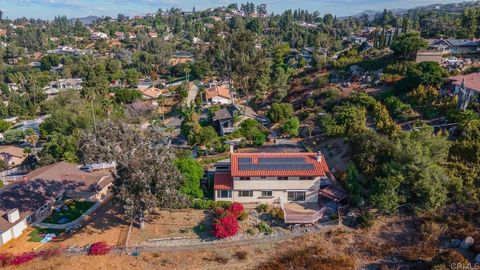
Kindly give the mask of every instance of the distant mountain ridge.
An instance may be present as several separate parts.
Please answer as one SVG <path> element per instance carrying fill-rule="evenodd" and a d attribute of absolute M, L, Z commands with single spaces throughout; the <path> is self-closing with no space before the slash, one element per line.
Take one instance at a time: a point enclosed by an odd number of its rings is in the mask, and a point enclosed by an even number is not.
<path fill-rule="evenodd" d="M 88 25 L 91 24 L 97 20 L 101 18 L 101 17 L 91 15 L 91 16 L 76 18 L 69 19 L 73 22 L 74 22 L 78 20 L 84 24 L 84 25 Z"/>
<path fill-rule="evenodd" d="M 467 7 L 479 6 L 480 1 L 474 1 L 470 2 L 453 3 L 443 4 L 433 4 L 422 6 L 416 7 L 409 9 L 388 9 L 396 15 L 402 15 L 412 10 L 447 10 L 451 12 L 458 12 L 462 10 Z M 375 15 L 383 12 L 383 10 L 377 10 L 379 11 L 371 10 L 367 10 L 351 16 L 345 16 L 347 17 L 360 17 L 364 15 L 368 15 L 369 19 L 373 19 Z"/>

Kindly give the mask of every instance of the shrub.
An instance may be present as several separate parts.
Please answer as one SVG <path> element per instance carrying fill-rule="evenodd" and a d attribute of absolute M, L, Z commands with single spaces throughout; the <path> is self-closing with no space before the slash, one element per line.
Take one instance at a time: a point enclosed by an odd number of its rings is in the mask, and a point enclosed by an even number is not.
<path fill-rule="evenodd" d="M 236 203 L 234 203 L 228 207 L 228 211 L 232 214 L 237 218 L 244 212 L 244 206 L 240 203 L 234 202 Z"/>
<path fill-rule="evenodd" d="M 247 219 L 249 215 L 248 212 L 244 211 L 237 217 L 238 220 L 243 221 Z"/>
<path fill-rule="evenodd" d="M 310 109 L 314 107 L 315 105 L 315 101 L 311 98 L 309 98 L 305 100 L 305 106 Z"/>
<path fill-rule="evenodd" d="M 258 228 L 260 232 L 265 234 L 270 235 L 273 231 L 271 227 L 266 223 L 265 222 L 261 222 L 258 224 Z"/>
<path fill-rule="evenodd" d="M 356 219 L 359 224 L 360 227 L 365 228 L 369 228 L 373 226 L 375 218 L 373 214 L 371 213 L 366 213 L 366 214 L 358 216 Z"/>
<path fill-rule="evenodd" d="M 218 238 L 222 238 L 221 239 L 236 235 L 238 231 L 239 227 L 238 222 L 235 216 L 231 215 L 227 215 L 227 216 L 221 218 L 216 220 L 216 221 L 213 225 L 213 235 Z"/>
<path fill-rule="evenodd" d="M 204 223 L 200 223 L 197 227 L 197 230 L 200 232 L 205 232 L 207 228 L 205 224 Z"/>
<path fill-rule="evenodd" d="M 256 209 L 259 213 L 268 212 L 269 210 L 269 205 L 267 204 L 261 204 L 257 206 Z"/>
<path fill-rule="evenodd" d="M 284 220 L 284 213 L 282 209 L 278 207 L 271 208 L 269 212 L 272 217 L 273 218 L 277 220 Z"/>
<path fill-rule="evenodd" d="M 247 259 L 248 255 L 248 252 L 242 250 L 240 251 L 236 251 L 234 255 L 238 260 L 243 260 Z"/>
<path fill-rule="evenodd" d="M 229 259 L 227 255 L 223 253 L 217 253 L 214 258 L 214 261 L 220 263 L 220 264 L 224 264 L 228 263 Z"/>
<path fill-rule="evenodd" d="M 30 261 L 36 258 L 37 257 L 37 253 L 33 252 L 26 252 L 21 254 L 20 254 L 13 257 L 9 262 L 10 265 L 20 265 Z"/>
<path fill-rule="evenodd" d="M 232 202 L 226 201 L 218 201 L 214 202 L 214 203 L 212 207 L 220 207 L 225 209 L 229 208 L 232 204 Z"/>
<path fill-rule="evenodd" d="M 438 223 L 428 221 L 422 224 L 421 225 L 420 230 L 422 237 L 425 241 L 432 242 L 436 242 L 443 233 L 445 231 L 445 227 Z"/>
<path fill-rule="evenodd" d="M 247 234 L 254 236 L 252 235 L 256 235 L 256 230 L 253 228 L 249 228 L 246 230 Z"/>
<path fill-rule="evenodd" d="M 91 245 L 89 249 L 88 255 L 98 256 L 99 255 L 104 255 L 108 254 L 111 249 L 111 247 L 104 241 L 100 242 L 97 242 Z"/>
<path fill-rule="evenodd" d="M 301 84 L 304 86 L 308 86 L 310 83 L 311 85 L 312 79 L 308 77 L 304 77 L 303 79 L 302 77 Z"/>
<path fill-rule="evenodd" d="M 211 200 L 193 199 L 192 202 L 191 207 L 195 209 L 211 209 L 215 203 L 215 201 Z"/>

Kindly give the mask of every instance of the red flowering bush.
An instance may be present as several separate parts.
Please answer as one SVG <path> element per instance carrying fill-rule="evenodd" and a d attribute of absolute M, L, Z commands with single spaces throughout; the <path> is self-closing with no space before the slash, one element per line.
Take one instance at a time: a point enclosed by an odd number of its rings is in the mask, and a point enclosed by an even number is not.
<path fill-rule="evenodd" d="M 227 237 L 236 235 L 239 229 L 238 221 L 237 220 L 235 216 L 231 214 L 230 214 L 218 219 L 217 219 L 215 223 L 213 225 L 213 235 L 218 238 L 227 238 Z"/>
<path fill-rule="evenodd" d="M 228 211 L 232 214 L 237 218 L 244 212 L 244 206 L 240 203 L 234 202 L 229 208 L 228 206 Z"/>
<path fill-rule="evenodd" d="M 27 252 L 20 254 L 13 257 L 9 262 L 10 265 L 18 265 L 23 264 L 32 260 L 36 258 L 37 257 L 37 253 L 35 252 Z"/>
<path fill-rule="evenodd" d="M 0 253 L 0 267 L 4 267 L 7 266 L 12 257 L 12 255 L 6 253 L 2 253 L 1 255 Z"/>
<path fill-rule="evenodd" d="M 104 241 L 100 242 L 97 242 L 91 245 L 89 249 L 88 255 L 94 255 L 92 256 L 102 255 L 106 255 L 111 249 L 111 247 Z"/>

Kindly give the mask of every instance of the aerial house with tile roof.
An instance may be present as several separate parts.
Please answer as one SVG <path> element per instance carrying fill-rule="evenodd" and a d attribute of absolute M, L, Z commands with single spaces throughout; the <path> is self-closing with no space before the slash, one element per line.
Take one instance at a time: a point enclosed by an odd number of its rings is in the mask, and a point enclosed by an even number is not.
<path fill-rule="evenodd" d="M 229 89 L 227 85 L 222 85 L 220 86 L 214 86 L 205 90 L 205 101 L 211 104 L 216 104 L 227 105 L 233 103 L 233 100 Z"/>
<path fill-rule="evenodd" d="M 231 153 L 230 161 L 217 163 L 214 178 L 214 196 L 216 201 L 228 201 L 249 204 L 267 203 L 280 205 L 285 210 L 285 223 L 313 223 L 322 217 L 325 207 L 319 203 L 320 188 L 331 186 L 330 171 L 324 156 L 320 153 Z"/>
<path fill-rule="evenodd" d="M 108 197 L 109 187 L 112 183 L 113 179 L 109 173 L 91 172 L 86 172 L 79 169 L 77 165 L 64 162 L 61 162 L 39 168 L 31 172 L 24 176 L 24 181 L 19 182 L 6 187 L 0 191 L 0 246 L 12 239 L 19 237 L 27 227 L 30 224 L 38 222 L 47 217 L 51 212 L 54 206 L 62 203 L 63 198 L 68 198 L 78 200 L 86 200 L 94 202 L 98 202 Z"/>
<path fill-rule="evenodd" d="M 453 87 L 453 94 L 458 97 L 458 101 L 457 108 L 460 110 L 465 110 L 468 106 L 471 101 L 480 100 L 480 73 L 476 72 L 470 74 L 451 77 L 449 79 Z"/>

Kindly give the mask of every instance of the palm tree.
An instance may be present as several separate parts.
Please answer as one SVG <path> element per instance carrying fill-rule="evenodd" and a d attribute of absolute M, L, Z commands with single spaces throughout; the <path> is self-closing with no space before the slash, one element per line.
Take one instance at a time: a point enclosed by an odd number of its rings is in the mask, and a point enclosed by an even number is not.
<path fill-rule="evenodd" d="M 32 149 L 32 153 L 36 156 L 37 153 L 36 148 L 36 143 L 38 142 L 39 138 L 39 136 L 35 133 L 30 134 L 25 136 L 25 141 L 29 143 L 31 145 Z"/>
<path fill-rule="evenodd" d="M 85 99 L 90 103 L 91 107 L 92 116 L 93 122 L 93 126 L 95 133 L 96 131 L 96 120 L 94 107 L 93 103 L 96 97 L 94 89 L 90 88 L 86 88 L 88 89 L 85 89 L 84 94 Z"/>
<path fill-rule="evenodd" d="M 108 98 L 103 99 L 102 104 L 102 108 L 109 119 L 110 119 L 113 109 L 113 104 L 112 99 L 107 97 Z"/>

